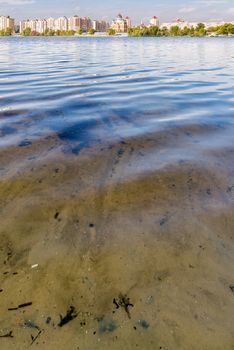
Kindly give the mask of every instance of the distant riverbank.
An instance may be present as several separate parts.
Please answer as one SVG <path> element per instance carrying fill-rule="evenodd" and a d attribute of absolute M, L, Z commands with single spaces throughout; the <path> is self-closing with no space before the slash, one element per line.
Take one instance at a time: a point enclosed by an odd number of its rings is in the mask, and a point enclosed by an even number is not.
<path fill-rule="evenodd" d="M 0 31 L 0 36 L 13 36 L 17 35 L 28 36 L 44 36 L 48 37 L 53 36 L 86 36 L 90 37 L 95 36 L 95 37 L 120 36 L 124 36 L 145 37 L 143 36 L 152 37 L 178 37 L 182 36 L 195 37 L 234 37 L 234 24 L 230 23 L 226 23 L 222 25 L 214 27 L 215 26 L 208 27 L 202 23 L 198 23 L 196 27 L 190 26 L 183 26 L 176 24 L 169 27 L 149 26 L 150 27 L 142 26 L 128 28 L 128 33 L 117 33 L 113 28 L 109 28 L 106 32 L 97 32 L 93 29 L 88 30 L 90 31 L 85 32 L 81 29 L 77 32 L 73 30 L 56 30 L 46 29 L 46 31 L 42 33 L 35 31 L 31 30 L 31 28 L 25 28 L 22 33 L 18 34 L 13 33 L 10 27 Z"/>
<path fill-rule="evenodd" d="M 177 35 L 179 36 L 166 36 L 146 35 L 130 35 L 126 33 L 124 34 L 116 34 L 112 35 L 106 34 L 97 34 L 93 35 L 89 34 L 85 34 L 79 35 L 80 34 L 70 35 L 48 35 L 46 36 L 42 35 L 38 35 L 26 36 L 18 34 L 13 34 L 10 36 L 0 36 L 0 38 L 3 37 L 12 37 L 17 38 L 22 37 L 20 38 L 29 37 L 46 37 L 44 38 L 53 37 L 61 37 L 66 38 L 64 37 L 72 38 L 70 37 L 87 38 L 111 38 L 138 37 L 144 37 L 148 38 L 152 37 L 159 38 L 163 37 L 168 38 L 173 38 L 186 37 L 190 38 L 194 37 L 201 38 L 234 38 L 234 34 L 224 35 L 219 35 L 209 34 L 202 36 L 195 36 L 189 35 L 183 36 Z"/>

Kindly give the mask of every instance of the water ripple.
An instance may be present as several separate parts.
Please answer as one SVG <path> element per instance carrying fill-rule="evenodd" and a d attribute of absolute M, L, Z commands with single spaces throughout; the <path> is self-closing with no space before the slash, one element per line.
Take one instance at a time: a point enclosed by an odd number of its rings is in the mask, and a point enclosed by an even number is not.
<path fill-rule="evenodd" d="M 234 107 L 233 90 L 233 66 L 234 46 L 226 39 L 219 39 L 175 38 L 125 38 L 121 39 L 101 38 L 1 38 L 0 55 L 0 127 L 1 147 L 18 144 L 19 140 L 26 137 L 33 140 L 57 133 L 61 141 L 74 146 L 80 145 L 79 150 L 91 143 L 111 141 L 121 138 L 141 137 L 174 128 L 203 122 L 207 125 L 223 125 L 226 129 L 219 130 L 215 138 L 209 138 L 210 145 L 216 148 L 219 137 L 233 128 L 233 111 Z M 207 139 L 201 136 L 200 145 L 207 147 Z M 233 141 L 229 134 L 227 143 Z M 181 146 L 178 145 L 177 153 L 181 151 Z M 192 149 L 191 154 L 199 151 Z M 176 152 L 176 147 L 171 151 Z"/>

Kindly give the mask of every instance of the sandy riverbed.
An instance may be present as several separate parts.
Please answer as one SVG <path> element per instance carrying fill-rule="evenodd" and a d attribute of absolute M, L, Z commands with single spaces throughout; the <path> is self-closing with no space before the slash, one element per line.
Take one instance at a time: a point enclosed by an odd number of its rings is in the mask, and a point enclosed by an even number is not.
<path fill-rule="evenodd" d="M 0 336 L 9 335 L 0 339 L 0 348 L 19 350 L 34 347 L 38 349 L 60 349 L 101 350 L 109 349 L 218 350 L 234 350 L 234 291 L 230 288 L 234 283 L 234 223 L 233 170 L 234 154 L 231 149 L 210 154 L 206 163 L 180 157 L 171 164 L 166 162 L 168 158 L 165 146 L 170 136 L 147 137 L 143 140 L 130 140 L 104 145 L 95 145 L 82 149 L 79 154 L 74 154 L 55 136 L 21 147 L 9 147 L 0 153 L 1 174 L 0 193 L 0 259 L 1 263 L 0 296 Z M 59 324 L 68 310 L 72 319 L 60 328 Z M 33 303 L 27 306 L 17 307 L 25 303 Z M 195 142 L 191 135 L 189 142 Z M 165 162 L 161 161 L 166 153 Z"/>

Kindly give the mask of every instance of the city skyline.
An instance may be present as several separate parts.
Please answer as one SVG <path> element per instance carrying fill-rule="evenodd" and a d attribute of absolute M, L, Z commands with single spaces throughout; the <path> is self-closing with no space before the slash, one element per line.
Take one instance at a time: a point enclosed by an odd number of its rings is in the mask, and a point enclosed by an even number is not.
<path fill-rule="evenodd" d="M 234 16 L 234 6 L 232 0 L 182 0 L 179 4 L 172 0 L 158 1 L 156 4 L 154 0 L 145 0 L 144 2 L 129 0 L 117 0 L 114 4 L 104 0 L 101 1 L 85 0 L 76 1 L 72 0 L 67 0 L 65 4 L 60 0 L 0 0 L 0 15 L 9 15 L 16 19 L 16 21 L 29 18 L 46 18 L 51 16 L 55 17 L 64 16 L 70 16 L 76 14 L 93 18 L 98 18 L 102 20 L 111 21 L 119 12 L 131 17 L 133 24 L 138 24 L 141 20 L 145 21 L 155 15 L 160 17 L 161 21 L 168 21 L 178 17 L 184 18 L 189 21 L 193 20 L 202 21 L 213 21 L 232 20 Z"/>
<path fill-rule="evenodd" d="M 176 20 L 169 22 L 160 22 L 160 19 L 156 16 L 151 17 L 148 22 L 139 24 L 138 27 L 132 26 L 131 18 L 128 16 L 123 16 L 119 13 L 111 23 L 101 20 L 93 20 L 88 17 L 80 17 L 76 15 L 69 17 L 64 16 L 57 18 L 52 17 L 45 19 L 36 18 L 32 19 L 22 20 L 17 24 L 14 19 L 8 16 L 0 16 L 0 27 L 1 35 L 7 35 L 17 33 L 25 35 L 66 35 L 71 35 L 87 33 L 92 35 L 96 32 L 109 33 L 129 33 L 131 36 L 134 32 L 139 34 L 139 30 L 153 29 L 152 34 L 159 35 L 158 31 L 156 33 L 154 28 L 158 27 L 162 32 L 161 34 L 165 35 L 165 29 L 172 33 L 172 35 L 177 35 L 180 33 L 183 35 L 195 35 L 194 29 L 198 35 L 205 35 L 208 33 L 206 32 L 213 33 L 220 30 L 220 35 L 234 35 L 234 21 L 224 22 L 226 21 L 219 22 L 203 21 L 203 23 L 187 21 L 177 18 Z M 146 35 L 150 35 L 148 31 Z M 216 30 L 212 29 L 210 28 L 216 28 Z"/>

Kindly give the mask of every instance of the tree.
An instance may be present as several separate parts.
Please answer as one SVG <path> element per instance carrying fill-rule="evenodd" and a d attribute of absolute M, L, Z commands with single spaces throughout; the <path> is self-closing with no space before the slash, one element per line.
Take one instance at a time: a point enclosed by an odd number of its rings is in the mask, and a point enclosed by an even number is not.
<path fill-rule="evenodd" d="M 173 36 L 179 36 L 180 34 L 180 30 L 179 26 L 172 26 L 170 29 L 170 35 Z"/>
<path fill-rule="evenodd" d="M 11 36 L 13 31 L 12 28 L 6 28 L 5 30 L 5 34 L 3 35 L 7 36 Z"/>
<path fill-rule="evenodd" d="M 189 36 L 191 31 L 189 27 L 185 26 L 187 27 L 184 27 L 181 31 L 181 35 L 184 36 Z"/>
<path fill-rule="evenodd" d="M 90 30 L 89 28 L 88 34 L 93 35 L 97 32 L 92 28 Z"/>
<path fill-rule="evenodd" d="M 45 37 L 46 36 L 49 36 L 50 29 L 48 28 L 46 28 L 44 32 Z"/>
<path fill-rule="evenodd" d="M 115 35 L 116 33 L 116 32 L 113 28 L 109 28 L 107 31 L 107 33 L 111 36 Z"/>
<path fill-rule="evenodd" d="M 162 36 L 169 36 L 169 31 L 167 27 L 163 27 L 160 31 Z"/>
<path fill-rule="evenodd" d="M 152 26 L 149 28 L 149 32 L 150 36 L 159 36 L 161 35 L 160 30 L 161 29 L 157 26 Z"/>
<path fill-rule="evenodd" d="M 233 34 L 234 34 L 234 25 L 230 23 L 225 23 L 225 24 L 219 27 L 218 30 L 218 34 L 224 35 Z"/>
<path fill-rule="evenodd" d="M 202 23 L 198 23 L 197 27 L 195 28 L 194 35 L 197 36 L 205 36 L 207 33 L 206 28 L 205 30 L 205 25 Z"/>
<path fill-rule="evenodd" d="M 45 36 L 54 36 L 55 35 L 55 31 L 51 29 L 49 29 L 47 28 L 44 33 Z"/>
<path fill-rule="evenodd" d="M 212 26 L 214 27 L 210 27 L 206 30 L 208 31 L 206 32 L 213 33 L 218 31 L 218 27 L 216 27 Z"/>
<path fill-rule="evenodd" d="M 78 31 L 78 34 L 81 35 L 83 34 L 83 29 L 81 27 Z"/>
<path fill-rule="evenodd" d="M 75 32 L 74 30 L 69 30 L 65 32 L 65 35 L 68 36 L 74 36 Z"/>
<path fill-rule="evenodd" d="M 234 24 L 228 24 L 228 33 L 230 34 L 234 34 Z"/>
<path fill-rule="evenodd" d="M 31 36 L 32 34 L 31 28 L 25 28 L 23 31 L 23 35 L 26 36 Z"/>
<path fill-rule="evenodd" d="M 195 32 L 195 31 L 194 27 L 191 27 L 190 30 L 190 36 L 194 36 Z"/>
<path fill-rule="evenodd" d="M 205 29 L 205 25 L 202 23 L 198 23 L 196 29 L 196 31 L 198 31 L 202 29 Z"/>

